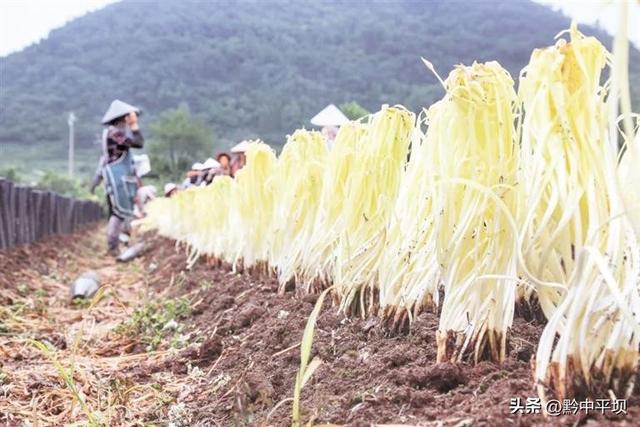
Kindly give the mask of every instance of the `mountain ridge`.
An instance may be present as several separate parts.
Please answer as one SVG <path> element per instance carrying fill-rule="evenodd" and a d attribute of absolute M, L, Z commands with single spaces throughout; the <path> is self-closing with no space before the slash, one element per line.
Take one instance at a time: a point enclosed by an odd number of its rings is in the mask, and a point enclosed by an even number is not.
<path fill-rule="evenodd" d="M 569 26 L 569 19 L 545 6 L 525 0 L 495 3 L 446 1 L 421 2 L 402 0 L 391 2 L 317 2 L 302 0 L 296 2 L 239 0 L 231 2 L 204 2 L 169 0 L 157 3 L 125 0 L 87 14 L 51 32 L 48 38 L 19 52 L 0 58 L 1 88 L 0 142 L 65 141 L 67 132 L 66 113 L 72 110 L 78 115 L 77 133 L 80 146 L 89 144 L 100 130 L 99 118 L 113 97 L 143 106 L 147 113 L 144 121 L 183 102 L 208 122 L 223 146 L 245 137 L 260 137 L 276 145 L 284 143 L 285 135 L 300 127 L 309 126 L 308 119 L 327 104 L 354 100 L 372 110 L 383 104 L 402 104 L 414 110 L 427 106 L 443 95 L 441 86 L 420 61 L 421 55 L 429 59 L 444 78 L 456 63 L 497 60 L 517 79 L 520 69 L 527 63 L 532 48 L 551 45 L 557 32 Z M 602 31 L 584 25 L 580 30 L 597 36 L 610 47 L 611 39 Z M 633 77 L 634 101 L 638 106 L 640 78 Z M 634 49 L 631 60 L 640 63 L 638 52 Z"/>

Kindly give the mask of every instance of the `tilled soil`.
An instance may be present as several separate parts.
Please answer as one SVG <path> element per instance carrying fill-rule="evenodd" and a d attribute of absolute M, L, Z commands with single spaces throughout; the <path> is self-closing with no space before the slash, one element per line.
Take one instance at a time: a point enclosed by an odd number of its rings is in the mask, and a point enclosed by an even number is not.
<path fill-rule="evenodd" d="M 327 423 L 367 426 L 372 424 L 521 426 L 538 425 L 637 425 L 632 419 L 640 414 L 637 398 L 631 403 L 627 417 L 604 417 L 599 414 L 546 418 L 540 414 L 510 414 L 510 398 L 537 398 L 532 381 L 531 359 L 542 330 L 541 324 L 516 318 L 512 333 L 510 353 L 503 367 L 486 361 L 473 365 L 437 364 L 435 334 L 439 320 L 434 312 L 423 312 L 413 324 L 408 334 L 392 334 L 376 319 L 347 318 L 338 314 L 336 308 L 325 302 L 325 306 L 317 322 L 312 355 L 320 358 L 323 362 L 304 389 L 302 406 L 306 419 L 318 424 Z M 199 363 L 216 385 L 204 394 L 195 394 L 186 400 L 194 415 L 194 422 L 215 422 L 220 425 L 289 425 L 291 418 L 291 404 L 282 400 L 291 397 L 300 358 L 298 344 L 317 296 L 296 297 L 293 292 L 278 295 L 276 281 L 269 278 L 235 274 L 199 265 L 189 276 L 192 281 L 211 280 L 214 284 L 212 289 L 203 293 L 204 302 L 193 318 L 193 328 L 206 338 L 197 352 L 202 359 Z"/>
<path fill-rule="evenodd" d="M 146 279 L 152 290 L 166 297 L 189 296 L 192 309 L 188 318 L 181 320 L 188 345 L 181 349 L 120 367 L 113 375 L 122 383 L 164 387 L 171 400 L 167 405 L 136 413 L 135 402 L 129 402 L 127 418 L 120 418 L 119 425 L 132 425 L 132 420 L 149 425 L 165 425 L 170 419 L 175 425 L 262 426 L 283 426 L 291 424 L 291 400 L 300 357 L 299 343 L 309 315 L 317 299 L 316 295 L 300 296 L 291 291 L 279 295 L 277 282 L 273 278 L 251 273 L 238 274 L 202 259 L 190 270 L 185 270 L 186 253 L 169 240 L 153 237 L 151 249 L 137 263 L 148 271 Z M 315 425 L 327 423 L 356 426 L 387 424 L 458 426 L 601 425 L 640 425 L 640 402 L 637 395 L 629 401 L 628 416 L 594 413 L 545 418 L 542 414 L 510 414 L 510 399 L 536 397 L 532 379 L 531 359 L 542 330 L 541 323 L 516 317 L 511 334 L 508 358 L 502 367 L 489 362 L 472 365 L 437 364 L 435 334 L 438 323 L 437 313 L 424 312 L 414 321 L 408 334 L 391 333 L 377 318 L 347 318 L 339 314 L 328 298 L 316 324 L 312 355 L 323 361 L 303 390 L 301 406 L 304 420 Z M 108 355 L 145 354 L 144 345 L 132 345 L 122 348 L 114 345 Z M 20 250 L 0 259 L 16 271 L 29 267 L 19 258 Z M 10 281 L 2 280 L 2 286 L 10 286 Z M 47 256 L 56 256 L 40 249 Z"/>

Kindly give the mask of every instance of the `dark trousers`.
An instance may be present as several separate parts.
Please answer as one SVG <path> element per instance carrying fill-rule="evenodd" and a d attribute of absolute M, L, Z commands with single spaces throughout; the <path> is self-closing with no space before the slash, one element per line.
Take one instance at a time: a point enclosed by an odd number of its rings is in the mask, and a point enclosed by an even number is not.
<path fill-rule="evenodd" d="M 119 237 L 122 232 L 129 234 L 130 228 L 129 221 L 119 216 L 114 213 L 110 199 L 107 194 L 107 202 L 109 213 L 109 217 L 107 229 L 107 245 L 109 251 L 117 251 L 119 246 Z"/>

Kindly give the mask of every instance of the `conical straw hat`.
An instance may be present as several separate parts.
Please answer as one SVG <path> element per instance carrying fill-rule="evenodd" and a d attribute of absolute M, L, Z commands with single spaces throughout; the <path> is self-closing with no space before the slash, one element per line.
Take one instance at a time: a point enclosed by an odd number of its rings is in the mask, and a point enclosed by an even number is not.
<path fill-rule="evenodd" d="M 111 103 L 111 104 L 107 111 L 104 115 L 102 119 L 102 124 L 106 124 L 117 118 L 124 116 L 132 112 L 136 112 L 137 114 L 141 114 L 141 110 L 137 107 L 131 105 L 117 99 Z"/>
<path fill-rule="evenodd" d="M 211 169 L 220 167 L 220 163 L 214 159 L 213 158 L 209 158 L 204 162 L 203 167 L 205 169 Z"/>
<path fill-rule="evenodd" d="M 174 183 L 166 183 L 164 187 L 164 192 L 165 196 L 172 191 L 178 189 L 177 185 Z"/>
<path fill-rule="evenodd" d="M 250 144 L 250 141 L 245 140 L 241 142 L 232 147 L 230 151 L 233 153 L 241 153 L 245 152 L 248 148 Z"/>
<path fill-rule="evenodd" d="M 311 123 L 316 126 L 340 126 L 348 122 L 349 120 L 334 104 L 330 104 L 311 119 Z"/>

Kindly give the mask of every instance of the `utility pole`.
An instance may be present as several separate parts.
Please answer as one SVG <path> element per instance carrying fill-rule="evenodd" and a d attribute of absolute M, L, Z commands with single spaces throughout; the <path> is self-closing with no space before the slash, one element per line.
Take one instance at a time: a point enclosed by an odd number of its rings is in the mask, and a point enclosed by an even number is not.
<path fill-rule="evenodd" d="M 69 177 L 73 177 L 74 173 L 74 122 L 76 121 L 76 117 L 72 111 L 68 116 L 69 136 L 69 141 L 68 164 L 68 173 Z"/>

